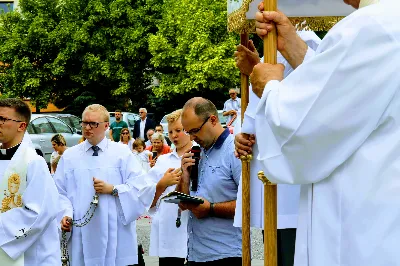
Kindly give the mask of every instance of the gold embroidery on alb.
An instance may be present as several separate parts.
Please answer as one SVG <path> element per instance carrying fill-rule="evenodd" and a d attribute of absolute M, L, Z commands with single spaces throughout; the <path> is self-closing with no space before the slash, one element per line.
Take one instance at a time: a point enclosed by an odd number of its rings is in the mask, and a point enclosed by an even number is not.
<path fill-rule="evenodd" d="M 19 192 L 20 187 L 21 183 L 21 179 L 19 175 L 17 174 L 12 174 L 8 179 L 8 190 L 4 190 L 4 197 L 2 201 L 2 205 L 1 212 L 3 213 L 14 208 L 18 207 L 22 207 L 22 196 Z"/>

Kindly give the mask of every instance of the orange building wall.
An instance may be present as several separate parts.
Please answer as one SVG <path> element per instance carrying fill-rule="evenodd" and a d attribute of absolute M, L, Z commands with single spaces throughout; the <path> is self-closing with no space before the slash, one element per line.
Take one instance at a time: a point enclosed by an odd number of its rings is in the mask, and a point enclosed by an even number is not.
<path fill-rule="evenodd" d="M 54 104 L 50 103 L 47 106 L 47 108 L 41 109 L 40 110 L 41 113 L 52 112 L 60 112 L 64 110 L 64 108 L 60 109 L 55 106 Z M 24 102 L 26 102 L 30 107 L 32 112 L 35 112 L 36 110 L 36 108 L 31 104 L 30 100 L 24 100 Z"/>

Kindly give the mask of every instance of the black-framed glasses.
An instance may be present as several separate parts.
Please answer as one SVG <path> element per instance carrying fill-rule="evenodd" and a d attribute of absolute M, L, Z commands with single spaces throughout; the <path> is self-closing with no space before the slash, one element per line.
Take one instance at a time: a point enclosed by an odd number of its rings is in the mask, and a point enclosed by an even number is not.
<path fill-rule="evenodd" d="M 96 128 L 98 128 L 99 124 L 104 123 L 108 123 L 106 122 L 90 122 L 80 121 L 80 124 L 82 128 L 86 128 L 89 124 L 89 126 L 91 129 Z"/>
<path fill-rule="evenodd" d="M 192 129 L 189 131 L 184 130 L 184 133 L 187 135 L 193 135 L 198 133 L 207 122 L 210 118 L 212 116 L 209 116 L 203 123 L 199 128 Z"/>
<path fill-rule="evenodd" d="M 236 93 L 229 93 L 229 95 L 236 95 Z"/>
<path fill-rule="evenodd" d="M 4 123 L 8 121 L 19 122 L 23 122 L 25 121 L 16 120 L 9 118 L 5 118 L 7 117 L 0 116 L 0 124 L 6 124 Z"/>
<path fill-rule="evenodd" d="M 129 135 L 129 132 L 122 132 L 121 135 Z"/>

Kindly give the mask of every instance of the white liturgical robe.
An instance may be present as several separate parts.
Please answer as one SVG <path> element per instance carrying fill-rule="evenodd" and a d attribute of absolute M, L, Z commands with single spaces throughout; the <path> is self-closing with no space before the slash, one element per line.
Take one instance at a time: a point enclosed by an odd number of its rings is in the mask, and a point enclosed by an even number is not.
<path fill-rule="evenodd" d="M 397 249 L 400 236 L 400 111 L 400 76 L 398 72 L 400 65 L 400 29 L 399 18 L 400 2 L 396 0 L 382 0 L 378 3 L 359 9 L 337 24 L 324 38 L 315 53 L 310 48 L 308 52 L 315 56 L 306 61 L 281 82 L 271 81 L 267 84 L 257 108 L 256 121 L 256 135 L 263 135 L 257 142 L 260 153 L 258 158 L 263 164 L 269 179 L 274 183 L 303 184 L 300 199 L 299 219 L 296 242 L 295 266 L 361 265 L 365 266 L 388 265 L 400 265 L 400 254 Z"/>
<path fill-rule="evenodd" d="M 93 185 L 93 177 L 114 185 L 118 190 L 118 197 L 110 194 L 99 194 L 99 204 L 91 221 L 83 227 L 73 227 L 69 245 L 69 251 L 71 266 L 123 266 L 137 264 L 138 259 L 137 252 L 136 220 L 146 209 L 137 193 L 142 183 L 137 177 L 142 173 L 142 168 L 128 147 L 116 143 L 104 138 L 97 146 L 99 147 L 98 156 L 92 156 L 93 152 L 91 144 L 87 140 L 66 150 L 60 160 L 54 178 L 61 197 L 63 216 L 70 216 L 75 220 L 83 217 L 88 209 L 95 192 Z"/>
<path fill-rule="evenodd" d="M 181 216 L 181 225 L 178 229 L 176 226 L 176 222 L 178 211 L 178 204 L 168 203 L 161 200 L 161 198 L 170 192 L 174 191 L 176 186 L 174 185 L 167 188 L 162 194 L 158 200 L 157 204 L 153 208 L 149 209 L 149 213 L 152 217 L 149 254 L 150 256 L 167 257 L 173 257 L 186 258 L 187 254 L 187 233 L 188 211 L 182 211 Z M 159 156 L 155 165 L 143 178 L 146 178 L 146 182 L 152 186 L 147 188 L 152 194 L 152 201 L 155 194 L 157 184 L 169 168 L 179 169 L 181 166 L 181 157 L 177 156 L 176 149 L 173 152 Z"/>
<path fill-rule="evenodd" d="M 297 228 L 298 213 L 300 193 L 300 185 L 295 185 L 279 184 L 277 187 L 277 225 L 278 229 Z M 265 172 L 264 168 L 261 162 L 256 159 L 259 153 L 257 145 L 253 145 L 253 159 L 250 165 L 250 206 L 250 226 L 258 228 L 264 228 L 264 187 L 262 183 L 258 178 L 257 173 L 262 170 Z M 255 134 L 255 124 L 256 108 L 260 99 L 252 92 L 250 86 L 250 97 L 242 127 L 241 127 L 239 118 L 235 123 L 234 134 L 241 132 L 251 134 Z M 313 31 L 299 31 L 298 34 L 307 44 L 312 50 L 316 50 L 321 40 Z M 234 222 L 234 226 L 238 227 L 242 227 L 242 179 L 239 186 Z M 284 77 L 286 77 L 294 70 L 278 51 L 277 62 L 282 63 L 285 67 Z"/>
<path fill-rule="evenodd" d="M 22 195 L 23 206 L 14 208 L 0 214 L 0 248 L 14 260 L 23 255 L 24 262 L 23 265 L 28 266 L 53 266 L 61 265 L 61 260 L 60 245 L 58 233 L 58 223 L 55 219 L 59 210 L 58 192 L 44 159 L 40 156 L 30 147 L 25 147 L 32 150 L 32 157 L 28 164 L 26 173 L 27 185 L 25 190 Z M 23 142 L 15 153 L 11 160 L 0 160 L 0 179 L 4 178 L 4 173 L 9 165 L 15 160 L 19 160 L 22 155 L 21 150 L 25 145 L 29 146 L 29 142 Z M 0 257 L 0 265 L 6 266 Z"/>

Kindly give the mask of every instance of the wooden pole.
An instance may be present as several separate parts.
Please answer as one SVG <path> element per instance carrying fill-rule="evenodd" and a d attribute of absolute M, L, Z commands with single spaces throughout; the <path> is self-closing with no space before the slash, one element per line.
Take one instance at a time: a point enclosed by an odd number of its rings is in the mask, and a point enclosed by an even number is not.
<path fill-rule="evenodd" d="M 277 266 L 277 186 L 269 182 L 262 172 L 264 179 L 264 251 L 264 266 Z M 277 35 L 276 31 L 274 31 L 269 33 L 264 39 L 264 63 L 275 64 L 277 63 Z M 264 0 L 264 11 L 277 11 L 277 0 Z M 260 172 L 259 177 L 260 179 Z"/>
<path fill-rule="evenodd" d="M 250 161 L 251 157 L 247 156 L 241 156 L 242 166 L 242 266 L 251 266 L 251 253 L 250 230 Z M 242 123 L 244 118 L 244 114 L 249 102 L 249 77 L 244 74 L 241 74 L 241 111 Z M 242 33 L 240 36 L 241 44 L 246 47 L 248 47 L 248 43 L 249 37 L 247 33 Z"/>

